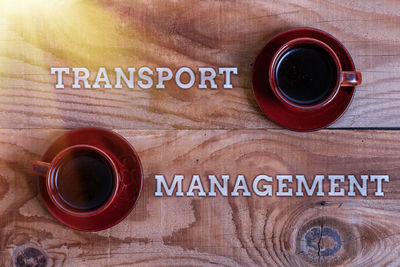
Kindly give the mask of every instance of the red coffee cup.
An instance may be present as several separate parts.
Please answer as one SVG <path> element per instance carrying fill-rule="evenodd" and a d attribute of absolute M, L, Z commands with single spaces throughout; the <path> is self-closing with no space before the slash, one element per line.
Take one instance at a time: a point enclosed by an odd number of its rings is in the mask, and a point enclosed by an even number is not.
<path fill-rule="evenodd" d="M 110 227 L 121 221 L 131 212 L 138 200 L 143 186 L 143 170 L 139 156 L 129 142 L 116 133 L 104 129 L 92 128 L 85 128 L 72 131 L 58 138 L 48 149 L 44 154 L 41 161 L 32 161 L 30 172 L 38 176 L 38 188 L 43 201 L 50 213 L 63 223 L 75 229 L 86 231 L 99 231 Z"/>
<path fill-rule="evenodd" d="M 330 103 L 334 99 L 338 92 L 342 87 L 353 86 L 361 84 L 362 80 L 360 72 L 343 70 L 338 56 L 332 48 L 327 44 L 319 40 L 308 37 L 292 39 L 280 47 L 274 55 L 269 66 L 269 82 L 272 90 L 278 100 L 291 109 L 300 110 L 318 110 Z"/>
<path fill-rule="evenodd" d="M 74 145 L 63 150 L 56 155 L 51 162 L 34 161 L 31 165 L 31 173 L 43 177 L 46 181 L 46 186 L 48 194 L 53 204 L 64 212 L 72 215 L 86 217 L 98 214 L 108 208 L 115 198 L 119 185 L 120 175 L 114 162 L 108 154 L 102 150 L 94 146 L 88 145 Z"/>

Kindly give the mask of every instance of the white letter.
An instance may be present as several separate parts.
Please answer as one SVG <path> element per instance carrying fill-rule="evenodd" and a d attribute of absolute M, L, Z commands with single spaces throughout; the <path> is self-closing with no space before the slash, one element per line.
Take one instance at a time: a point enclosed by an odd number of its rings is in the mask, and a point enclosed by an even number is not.
<path fill-rule="evenodd" d="M 168 186 L 165 180 L 165 179 L 164 175 L 155 175 L 155 179 L 157 180 L 157 186 L 155 194 L 155 196 L 163 196 L 163 194 L 161 190 L 161 185 L 163 186 L 167 196 L 172 196 L 172 194 L 177 184 L 178 185 L 177 187 L 176 196 L 184 196 L 183 192 L 182 191 L 182 181 L 184 178 L 184 176 L 182 175 L 175 175 L 172 183 L 170 188 L 168 188 Z"/>
<path fill-rule="evenodd" d="M 134 76 L 135 68 L 128 68 L 129 75 L 129 79 L 128 80 L 125 74 L 121 68 L 115 68 L 116 77 L 116 81 L 115 88 L 122 88 L 121 80 L 121 76 L 128 87 L 129 88 L 134 88 Z"/>
<path fill-rule="evenodd" d="M 292 189 L 290 188 L 288 188 L 288 191 L 283 191 L 286 187 L 287 189 L 287 184 L 283 183 L 284 180 L 286 180 L 290 183 L 292 183 L 293 179 L 292 175 L 277 175 L 276 178 L 278 181 L 278 191 L 276 192 L 276 196 L 292 196 Z"/>
<path fill-rule="evenodd" d="M 258 183 L 262 180 L 266 181 L 267 182 L 272 182 L 272 177 L 265 175 L 259 175 L 254 179 L 252 187 L 254 192 L 257 196 L 272 196 L 272 186 L 263 184 L 261 187 L 265 190 L 263 191 L 259 190 L 258 187 Z"/>
<path fill-rule="evenodd" d="M 56 88 L 64 88 L 63 79 L 63 73 L 69 74 L 69 68 L 51 68 L 51 74 L 57 74 L 57 83 L 55 87 Z"/>
<path fill-rule="evenodd" d="M 153 72 L 150 68 L 146 67 L 142 67 L 141 69 L 140 67 L 138 74 L 140 79 L 147 81 L 147 83 L 143 83 L 143 81 L 138 81 L 138 85 L 143 89 L 148 89 L 152 87 L 153 83 L 153 81 L 151 77 L 149 76 L 144 74 L 144 72 L 147 72 L 149 75 L 153 75 Z"/>
<path fill-rule="evenodd" d="M 304 196 L 304 195 L 302 191 L 303 186 L 307 194 L 307 196 L 312 196 L 318 183 L 318 190 L 316 195 L 319 196 L 324 196 L 323 188 L 323 184 L 324 176 L 322 175 L 315 175 L 311 188 L 309 187 L 304 175 L 296 175 L 297 183 L 297 191 L 295 195 L 298 196 Z"/>
<path fill-rule="evenodd" d="M 193 86 L 193 85 L 195 81 L 195 75 L 191 69 L 187 67 L 183 67 L 179 69 L 176 74 L 175 77 L 176 84 L 181 88 L 183 89 L 187 89 Z M 189 74 L 190 78 L 189 82 L 185 84 L 182 83 L 180 79 L 183 72 L 185 72 Z"/>
<path fill-rule="evenodd" d="M 221 177 L 223 181 L 223 185 L 222 187 L 215 175 L 208 175 L 208 179 L 210 180 L 210 191 L 208 195 L 211 196 L 216 196 L 215 188 L 215 184 L 223 197 L 228 195 L 228 187 L 229 175 L 221 175 Z"/>
<path fill-rule="evenodd" d="M 164 81 L 172 80 L 173 74 L 171 70 L 172 69 L 166 68 L 156 68 L 156 70 L 158 73 L 158 82 L 156 86 L 156 88 L 165 88 Z M 168 74 L 165 76 L 162 74 L 164 73 Z"/>
<path fill-rule="evenodd" d="M 90 74 L 87 68 L 72 68 L 72 69 L 74 73 L 74 83 L 72 86 L 72 88 L 81 88 L 79 81 L 83 81 L 84 85 L 84 88 L 91 88 L 91 87 L 87 80 L 88 79 Z M 83 76 L 79 76 L 80 71 L 81 72 L 83 72 Z"/>
<path fill-rule="evenodd" d="M 389 176 L 387 175 L 371 175 L 370 178 L 371 182 L 377 181 L 377 188 L 375 194 L 375 196 L 384 196 L 384 192 L 382 190 L 382 179 L 385 182 L 389 182 Z"/>
<path fill-rule="evenodd" d="M 236 68 L 219 68 L 219 74 L 224 74 L 225 72 L 225 82 L 223 86 L 223 88 L 227 89 L 231 89 L 232 88 L 231 79 L 231 73 L 236 74 L 238 74 L 238 69 Z"/>
<path fill-rule="evenodd" d="M 204 190 L 201 182 L 200 177 L 199 175 L 193 175 L 192 178 L 191 183 L 188 190 L 186 194 L 188 196 L 194 196 L 194 194 L 193 190 L 199 190 L 198 196 L 206 196 L 206 194 Z"/>
<path fill-rule="evenodd" d="M 214 79 L 216 76 L 216 71 L 212 68 L 198 68 L 198 69 L 200 73 L 200 84 L 198 88 L 204 89 L 207 88 L 206 81 L 209 81 L 211 88 L 217 88 L 217 86 L 214 80 Z M 206 72 L 208 72 L 211 74 L 208 76 L 206 76 Z"/>
<path fill-rule="evenodd" d="M 355 196 L 354 185 L 355 185 L 362 196 L 367 196 L 367 187 L 368 175 L 361 175 L 362 183 L 363 184 L 362 188 L 356 179 L 355 176 L 351 175 L 348 175 L 349 185 L 348 197 L 349 196 Z"/>
<path fill-rule="evenodd" d="M 344 175 L 328 175 L 328 179 L 330 180 L 330 191 L 328 192 L 328 196 L 344 196 L 344 190 L 345 189 L 341 188 L 338 193 L 336 190 L 336 188 L 339 188 L 339 184 L 335 182 L 338 180 L 342 183 L 344 182 Z"/>
<path fill-rule="evenodd" d="M 243 190 L 243 196 L 249 196 L 251 195 L 249 190 L 248 189 L 246 181 L 244 175 L 238 175 L 237 177 L 233 191 L 231 192 L 231 196 L 239 196 L 238 190 Z"/>
<path fill-rule="evenodd" d="M 104 88 L 112 88 L 111 83 L 110 83 L 106 69 L 104 67 L 100 67 L 98 71 L 97 76 L 95 82 L 92 87 L 95 88 L 100 88 L 99 82 L 103 82 L 105 83 Z"/>

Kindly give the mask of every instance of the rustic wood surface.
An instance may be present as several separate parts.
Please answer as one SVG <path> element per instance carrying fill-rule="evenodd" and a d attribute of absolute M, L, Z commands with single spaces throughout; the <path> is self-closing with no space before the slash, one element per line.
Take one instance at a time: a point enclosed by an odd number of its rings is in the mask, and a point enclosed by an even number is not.
<path fill-rule="evenodd" d="M 265 42 L 276 33 L 294 27 L 316 27 L 333 34 L 346 46 L 352 55 L 357 69 L 363 73 L 364 84 L 358 87 L 353 102 L 344 116 L 330 127 L 383 127 L 398 128 L 400 118 L 399 78 L 400 36 L 400 6 L 396 0 L 375 1 L 371 0 L 343 1 L 231 1 L 124 1 L 65 1 L 40 11 L 38 17 L 30 13 L 17 16 L 5 15 L 0 20 L 1 105 L 0 128 L 72 128 L 94 126 L 121 129 L 187 129 L 280 128 L 265 117 L 258 108 L 252 93 L 250 74 L 252 61 Z M 174 70 L 182 66 L 197 67 L 216 67 L 230 66 L 239 68 L 239 75 L 233 78 L 234 89 L 221 89 L 222 79 L 217 79 L 218 89 L 200 90 L 196 87 L 186 90 L 179 89 L 173 81 L 166 82 L 166 89 L 71 89 L 72 78 L 66 78 L 67 88 L 55 90 L 55 76 L 50 74 L 50 67 L 86 67 L 95 73 L 100 65 L 108 68 L 133 66 L 168 67 Z"/>
<path fill-rule="evenodd" d="M 400 3 L 396 0 L 355 0 L 341 1 L 325 0 L 175 1 L 171 0 L 121 1 L 98 0 L 94 1 L 70 0 L 50 4 L 43 0 L 2 0 L 0 7 L 0 266 L 84 266 L 337 266 L 400 266 L 400 197 L 399 193 L 400 109 Z M 144 166 L 145 180 L 143 192 L 137 206 L 125 220 L 110 229 L 94 233 L 79 232 L 66 227 L 49 214 L 37 192 L 36 177 L 27 173 L 30 161 L 39 159 L 53 141 L 69 130 L 82 127 L 101 127 L 116 131 L 132 143 L 137 150 Z M 258 107 L 253 95 L 250 76 L 252 63 L 257 53 L 269 38 L 282 31 L 294 27 L 314 27 L 327 31 L 339 39 L 351 53 L 357 69 L 363 73 L 363 84 L 357 88 L 353 101 L 346 113 L 328 129 L 312 133 L 295 133 L 282 129 L 265 117 Z M 249 181 L 259 174 L 304 174 L 309 178 L 316 174 L 390 174 L 390 184 L 384 184 L 385 197 L 374 197 L 370 187 L 368 197 L 221 197 L 155 197 L 155 174 L 164 174 L 169 182 L 174 174 L 186 174 L 184 188 L 188 187 L 191 175 L 200 174 L 204 185 L 208 174 L 231 174 L 231 184 L 235 175 L 244 174 Z M 72 75 L 66 78 L 66 89 L 55 89 L 55 76 L 50 74 L 50 67 L 86 67 L 94 72 L 101 66 L 111 70 L 115 67 L 168 67 L 175 71 L 181 67 L 239 67 L 239 75 L 233 77 L 233 89 L 222 89 L 223 79 L 217 78 L 218 89 L 197 89 L 197 83 L 192 89 L 182 90 L 172 82 L 166 82 L 166 89 L 71 89 Z M 338 251 L 331 249 L 340 243 Z"/>
<path fill-rule="evenodd" d="M 400 134 L 396 131 L 363 131 L 325 130 L 313 133 L 294 133 L 283 130 L 186 130 L 179 131 L 157 130 L 126 130 L 117 132 L 123 136 L 136 148 L 143 163 L 145 178 L 143 193 L 137 206 L 129 216 L 119 224 L 107 230 L 91 233 L 77 231 L 63 225 L 49 214 L 37 194 L 36 177 L 27 174 L 30 160 L 40 158 L 49 142 L 66 132 L 59 130 L 0 130 L 0 141 L 4 148 L 0 152 L 2 175 L 0 181 L 1 216 L 0 221 L 0 240 L 1 260 L 7 264 L 18 258 L 30 258 L 29 250 L 34 250 L 52 266 L 167 266 L 251 266 L 262 265 L 271 266 L 340 265 L 347 264 L 354 266 L 399 265 L 400 242 L 399 167 Z M 221 197 L 218 192 L 217 197 L 155 197 L 155 174 L 164 174 L 170 183 L 173 174 L 182 174 L 186 176 L 182 187 L 187 190 L 192 174 L 199 174 L 207 191 L 207 174 L 231 174 L 229 185 L 231 191 L 237 174 L 245 174 L 250 188 L 252 179 L 259 174 L 302 174 L 311 176 L 316 173 L 327 174 L 389 174 L 391 182 L 383 185 L 385 197 L 373 197 L 374 186 L 369 187 L 368 197 L 256 197 Z M 320 235 L 320 229 L 329 229 L 326 235 Z M 338 250 L 331 249 L 336 243 Z M 314 234 L 303 240 L 307 234 Z"/>

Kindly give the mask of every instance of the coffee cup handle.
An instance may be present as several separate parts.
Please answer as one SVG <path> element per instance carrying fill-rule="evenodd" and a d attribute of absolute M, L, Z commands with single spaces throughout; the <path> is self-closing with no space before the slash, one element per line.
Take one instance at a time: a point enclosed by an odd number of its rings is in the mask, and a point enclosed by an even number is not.
<path fill-rule="evenodd" d="M 361 72 L 353 71 L 343 71 L 342 73 L 342 77 L 341 86 L 353 86 L 360 85 L 362 82 L 362 77 Z"/>
<path fill-rule="evenodd" d="M 31 164 L 30 169 L 30 173 L 35 175 L 42 176 L 47 176 L 47 174 L 51 164 L 46 162 L 38 161 L 32 161 Z"/>

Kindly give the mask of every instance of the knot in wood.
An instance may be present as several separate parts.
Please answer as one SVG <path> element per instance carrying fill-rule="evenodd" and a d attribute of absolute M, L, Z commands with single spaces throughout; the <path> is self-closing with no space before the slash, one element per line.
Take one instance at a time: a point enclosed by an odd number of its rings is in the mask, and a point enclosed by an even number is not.
<path fill-rule="evenodd" d="M 345 263 L 351 262 L 357 255 L 357 252 L 363 247 L 358 236 L 360 235 L 357 228 L 353 225 L 332 217 L 321 217 L 312 220 L 304 224 L 299 230 L 296 235 L 297 243 L 297 254 L 305 261 L 314 265 L 331 266 L 341 266 Z"/>
<path fill-rule="evenodd" d="M 14 263 L 16 267 L 45 267 L 47 264 L 47 259 L 46 255 L 41 249 L 36 246 L 29 246 L 28 243 L 17 248 L 14 253 Z"/>
<path fill-rule="evenodd" d="M 315 226 L 306 231 L 304 237 L 305 242 L 305 246 L 304 251 L 308 253 L 311 257 L 317 257 L 317 258 L 333 256 L 338 253 L 342 246 L 342 242 L 341 238 L 339 234 L 336 230 L 321 225 L 320 227 Z"/>

